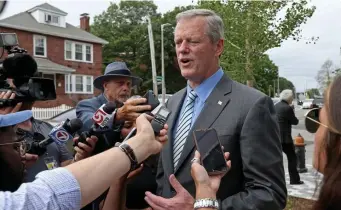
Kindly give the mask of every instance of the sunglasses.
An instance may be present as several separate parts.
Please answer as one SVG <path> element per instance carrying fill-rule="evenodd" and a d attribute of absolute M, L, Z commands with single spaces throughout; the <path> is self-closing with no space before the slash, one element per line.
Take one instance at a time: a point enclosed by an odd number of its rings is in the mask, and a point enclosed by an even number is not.
<path fill-rule="evenodd" d="M 8 143 L 0 144 L 0 146 L 5 146 L 12 145 L 14 146 L 16 151 L 22 156 L 24 156 L 29 149 L 29 145 L 30 146 L 27 142 L 28 141 L 23 140 L 21 141 Z"/>
<path fill-rule="evenodd" d="M 319 126 L 322 126 L 328 128 L 328 126 L 323 124 L 319 121 L 319 116 L 321 108 L 313 108 L 305 114 L 305 126 L 307 131 L 311 133 L 316 133 L 317 129 L 318 131 Z"/>

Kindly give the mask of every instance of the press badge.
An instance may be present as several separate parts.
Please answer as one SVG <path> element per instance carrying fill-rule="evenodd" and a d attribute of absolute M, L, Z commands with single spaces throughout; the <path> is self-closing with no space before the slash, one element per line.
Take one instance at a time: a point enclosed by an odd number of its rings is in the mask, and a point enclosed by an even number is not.
<path fill-rule="evenodd" d="M 53 169 L 58 168 L 58 165 L 55 159 L 53 158 L 55 157 L 48 157 L 44 158 L 44 161 L 48 169 L 48 170 L 52 170 Z"/>

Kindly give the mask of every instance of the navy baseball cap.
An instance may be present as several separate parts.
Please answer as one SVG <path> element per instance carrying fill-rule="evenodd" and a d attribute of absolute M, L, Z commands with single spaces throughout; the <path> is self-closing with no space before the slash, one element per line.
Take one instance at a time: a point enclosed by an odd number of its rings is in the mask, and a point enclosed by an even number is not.
<path fill-rule="evenodd" d="M 14 113 L 4 115 L 0 115 L 0 127 L 6 127 L 15 125 L 23 122 L 27 120 L 28 120 L 33 117 L 33 114 L 31 110 L 24 110 L 26 111 L 22 111 Z"/>

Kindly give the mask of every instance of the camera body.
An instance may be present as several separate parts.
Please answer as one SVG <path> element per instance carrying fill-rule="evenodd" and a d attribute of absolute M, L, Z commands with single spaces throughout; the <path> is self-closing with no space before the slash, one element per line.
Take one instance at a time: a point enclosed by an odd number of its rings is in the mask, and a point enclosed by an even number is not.
<path fill-rule="evenodd" d="M 30 102 L 39 101 L 52 100 L 56 99 L 56 93 L 54 84 L 54 80 L 39 77 L 37 72 L 38 66 L 36 62 L 33 57 L 28 54 L 26 50 L 18 46 L 18 41 L 17 37 L 15 33 L 0 33 L 0 47 L 7 51 L 8 57 L 0 61 L 0 92 L 5 92 L 10 90 L 16 94 L 15 99 L 8 99 L 4 100 L 0 99 L 0 107 L 13 106 L 20 102 Z M 9 84 L 7 79 L 12 79 L 14 87 Z M 1 55 L 0 59 L 3 57 Z"/>

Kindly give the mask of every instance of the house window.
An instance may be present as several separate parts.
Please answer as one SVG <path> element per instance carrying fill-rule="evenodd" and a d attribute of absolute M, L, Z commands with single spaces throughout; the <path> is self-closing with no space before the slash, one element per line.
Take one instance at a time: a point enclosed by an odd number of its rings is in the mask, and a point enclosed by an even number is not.
<path fill-rule="evenodd" d="M 57 16 L 52 16 L 52 23 L 57 24 L 59 24 L 59 17 Z"/>
<path fill-rule="evenodd" d="M 66 42 L 65 45 L 65 58 L 68 59 L 72 59 L 72 43 L 70 42 Z"/>
<path fill-rule="evenodd" d="M 93 76 L 85 75 L 77 75 L 71 74 L 73 75 L 65 75 L 65 91 L 66 93 L 93 94 Z"/>
<path fill-rule="evenodd" d="M 33 36 L 34 42 L 33 40 L 34 44 L 34 56 L 42 57 L 46 57 L 47 56 L 46 53 L 46 38 L 45 36 L 41 36 L 35 35 Z"/>
<path fill-rule="evenodd" d="M 83 60 L 83 45 L 79 44 L 75 44 L 75 59 L 78 60 Z"/>
<path fill-rule="evenodd" d="M 86 61 L 91 61 L 91 46 L 87 45 L 86 48 Z"/>
<path fill-rule="evenodd" d="M 89 44 L 82 43 L 69 41 L 65 41 L 65 60 L 79 61 L 86 62 L 93 62 L 93 45 Z"/>

